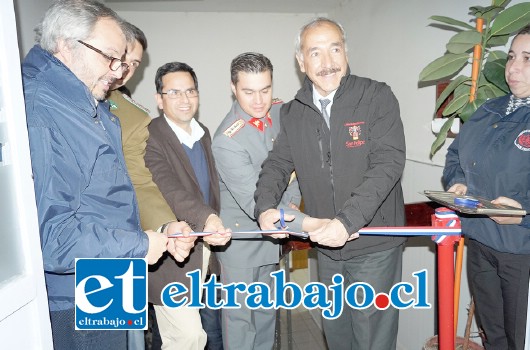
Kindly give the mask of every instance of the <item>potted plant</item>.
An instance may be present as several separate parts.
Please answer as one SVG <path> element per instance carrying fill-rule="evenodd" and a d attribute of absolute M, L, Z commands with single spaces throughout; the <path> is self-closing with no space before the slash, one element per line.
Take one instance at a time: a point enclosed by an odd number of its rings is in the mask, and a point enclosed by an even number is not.
<path fill-rule="evenodd" d="M 476 6 L 470 7 L 471 22 L 475 22 L 475 27 L 465 22 L 444 16 L 433 16 L 429 18 L 439 23 L 442 29 L 449 29 L 457 32 L 446 45 L 446 53 L 429 64 L 422 70 L 419 76 L 419 82 L 437 82 L 452 79 L 436 101 L 435 112 L 452 94 L 452 100 L 443 107 L 442 116 L 447 118 L 431 147 L 431 155 L 434 155 L 444 142 L 455 118 L 459 118 L 465 123 L 477 108 L 488 99 L 497 97 L 510 93 L 504 77 L 504 70 L 507 54 L 502 50 L 494 49 L 506 45 L 510 37 L 530 22 L 530 2 L 526 2 L 507 7 L 510 0 L 492 0 L 492 4 L 488 7 Z M 470 76 L 458 75 L 470 63 L 472 67 Z"/>

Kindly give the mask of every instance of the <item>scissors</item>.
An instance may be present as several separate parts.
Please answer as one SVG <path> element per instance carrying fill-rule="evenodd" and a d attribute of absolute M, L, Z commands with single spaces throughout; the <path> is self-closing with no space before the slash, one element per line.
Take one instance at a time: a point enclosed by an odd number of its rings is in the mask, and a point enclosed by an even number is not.
<path fill-rule="evenodd" d="M 280 215 L 280 225 L 277 229 L 284 230 L 288 228 L 285 222 L 285 217 L 284 219 L 285 214 L 284 209 L 279 209 Z"/>

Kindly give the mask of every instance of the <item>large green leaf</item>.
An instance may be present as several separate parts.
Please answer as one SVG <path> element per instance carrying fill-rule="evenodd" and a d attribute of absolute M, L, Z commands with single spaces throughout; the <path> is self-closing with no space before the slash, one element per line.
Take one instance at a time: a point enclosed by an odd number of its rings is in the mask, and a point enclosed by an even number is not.
<path fill-rule="evenodd" d="M 479 100 L 486 101 L 486 100 L 498 97 L 493 89 L 489 88 L 494 85 L 489 84 L 491 85 L 487 85 L 479 86 L 479 87 L 477 91 L 477 99 L 475 100 Z"/>
<path fill-rule="evenodd" d="M 477 44 L 481 43 L 482 36 L 479 32 L 474 29 L 467 31 L 463 31 L 456 34 L 451 38 L 446 46 L 448 52 L 456 54 L 464 53 L 473 48 Z"/>
<path fill-rule="evenodd" d="M 509 92 L 509 88 L 505 80 L 505 66 L 506 60 L 500 59 L 489 61 L 484 65 L 483 72 L 486 79 L 493 84 L 499 88 L 507 93 Z"/>
<path fill-rule="evenodd" d="M 472 102 L 468 102 L 466 106 L 462 110 L 459 114 L 460 119 L 464 122 L 467 121 L 480 105 L 477 100 L 476 100 Z"/>
<path fill-rule="evenodd" d="M 457 114 L 466 104 L 469 100 L 470 92 L 467 86 L 460 85 L 457 89 L 455 89 L 453 98 L 444 109 L 442 113 L 443 116 L 449 116 L 456 113 Z"/>
<path fill-rule="evenodd" d="M 507 93 L 491 83 L 487 83 L 482 85 L 478 88 L 485 90 L 484 94 L 485 96 L 489 96 L 489 98 L 494 98 L 506 95 Z"/>
<path fill-rule="evenodd" d="M 454 79 L 453 79 L 441 93 L 436 102 L 435 111 L 437 111 L 443 103 L 454 90 L 463 83 L 471 80 L 470 78 L 466 76 L 461 75 Z"/>
<path fill-rule="evenodd" d="M 489 47 L 503 46 L 506 45 L 510 37 L 510 35 L 508 34 L 506 35 L 502 35 L 490 37 L 488 41 L 487 42 L 486 46 Z"/>
<path fill-rule="evenodd" d="M 460 54 L 453 54 L 449 53 L 435 60 L 425 67 L 420 73 L 419 80 L 422 81 L 429 81 L 438 80 L 444 78 L 449 77 L 461 70 L 468 61 L 470 55 L 466 53 Z"/>
<path fill-rule="evenodd" d="M 443 144 L 445 141 L 447 137 L 448 132 L 450 129 L 452 125 L 455 118 L 454 116 L 450 117 L 449 117 L 441 128 L 440 131 L 437 136 L 431 147 L 431 156 L 435 154 Z"/>
<path fill-rule="evenodd" d="M 441 16 L 431 16 L 430 19 L 433 20 L 443 23 L 460 27 L 467 29 L 474 29 L 474 27 L 464 22 L 450 18 L 451 17 Z"/>
<path fill-rule="evenodd" d="M 503 51 L 497 50 L 493 51 L 490 51 L 487 58 L 487 62 L 493 61 L 496 60 L 502 60 L 506 61 L 507 59 L 507 53 Z"/>
<path fill-rule="evenodd" d="M 468 82 L 470 83 L 460 85 L 460 86 L 456 88 L 454 94 L 456 95 L 454 96 L 468 95 L 470 94 L 471 84 L 471 82 Z"/>
<path fill-rule="evenodd" d="M 513 33 L 519 30 L 530 22 L 530 2 L 524 2 L 505 9 L 496 17 L 491 28 L 490 34 L 493 36 L 504 35 Z"/>

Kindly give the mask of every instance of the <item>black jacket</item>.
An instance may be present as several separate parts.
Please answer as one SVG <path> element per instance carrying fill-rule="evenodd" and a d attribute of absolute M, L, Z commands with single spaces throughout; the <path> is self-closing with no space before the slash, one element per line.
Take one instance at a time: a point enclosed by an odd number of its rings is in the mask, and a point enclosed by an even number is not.
<path fill-rule="evenodd" d="M 306 213 L 314 217 L 325 218 L 338 218 L 351 234 L 366 226 L 401 226 L 405 224 L 403 196 L 400 181 L 405 162 L 405 141 L 398 103 L 390 88 L 386 84 L 348 74 L 342 78 L 331 108 L 331 120 L 329 130 L 317 106 L 313 105 L 312 83 L 307 77 L 294 99 L 281 108 L 281 130 L 272 150 L 262 168 L 255 195 L 256 204 L 255 211 L 256 217 L 267 209 L 276 207 L 289 180 L 289 176 L 294 169 L 298 177 Z M 318 247 L 327 255 L 336 260 L 344 260 L 364 254 L 387 250 L 403 243 L 406 238 L 389 236 L 370 236 L 364 235 L 340 248 Z"/>

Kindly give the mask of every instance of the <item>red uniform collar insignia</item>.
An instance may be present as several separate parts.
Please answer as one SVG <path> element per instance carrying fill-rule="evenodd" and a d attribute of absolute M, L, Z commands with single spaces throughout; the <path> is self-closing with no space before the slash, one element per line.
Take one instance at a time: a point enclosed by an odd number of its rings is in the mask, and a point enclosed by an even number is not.
<path fill-rule="evenodd" d="M 247 122 L 251 125 L 262 132 L 264 131 L 264 123 L 260 120 L 262 119 L 256 118 L 252 118 Z"/>
<path fill-rule="evenodd" d="M 266 116 L 263 118 L 253 118 L 249 119 L 247 123 L 251 125 L 262 132 L 263 132 L 265 127 L 269 127 L 272 126 L 272 120 L 270 116 L 270 115 L 269 111 Z"/>

